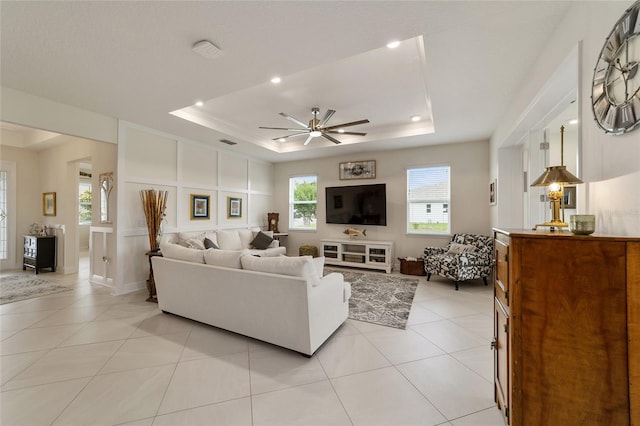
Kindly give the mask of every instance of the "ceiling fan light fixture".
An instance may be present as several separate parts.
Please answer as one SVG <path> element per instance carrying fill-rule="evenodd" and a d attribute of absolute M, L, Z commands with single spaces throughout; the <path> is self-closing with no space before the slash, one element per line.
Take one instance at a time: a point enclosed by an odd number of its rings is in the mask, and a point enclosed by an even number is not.
<path fill-rule="evenodd" d="M 319 137 L 323 134 L 321 132 L 316 130 L 317 131 L 312 131 L 308 134 L 310 134 L 310 136 L 315 137 Z"/>
<path fill-rule="evenodd" d="M 337 129 L 338 133 L 343 133 L 346 131 L 343 129 L 338 129 L 338 131 Z"/>

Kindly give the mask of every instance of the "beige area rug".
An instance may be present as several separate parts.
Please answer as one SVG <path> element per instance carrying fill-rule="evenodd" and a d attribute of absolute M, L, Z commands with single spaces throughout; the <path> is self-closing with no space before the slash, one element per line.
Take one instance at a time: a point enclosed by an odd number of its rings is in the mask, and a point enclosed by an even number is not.
<path fill-rule="evenodd" d="M 36 275 L 20 274 L 0 276 L 0 305 L 13 302 L 71 290 L 71 288 L 66 286 L 61 285 L 42 278 Z"/>
<path fill-rule="evenodd" d="M 335 268 L 325 268 L 325 274 L 332 272 L 338 272 L 343 274 L 345 281 L 351 282 L 352 294 L 349 303 L 349 318 L 356 320 L 402 329 L 406 329 L 406 325 L 419 280 L 414 278 L 405 278 L 400 276 L 387 274 L 383 272 L 364 272 Z"/>

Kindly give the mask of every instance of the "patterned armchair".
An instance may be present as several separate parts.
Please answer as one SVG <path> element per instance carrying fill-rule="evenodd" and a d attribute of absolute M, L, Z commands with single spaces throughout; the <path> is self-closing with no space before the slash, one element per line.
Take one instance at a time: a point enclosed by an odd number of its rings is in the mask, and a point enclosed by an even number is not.
<path fill-rule="evenodd" d="M 488 236 L 469 234 L 454 234 L 451 240 L 446 247 L 425 247 L 424 252 L 424 263 L 428 281 L 433 274 L 455 280 L 455 289 L 458 290 L 459 282 L 471 279 L 483 278 L 485 285 L 487 285 L 487 278 L 492 271 L 493 259 L 493 239 Z"/>

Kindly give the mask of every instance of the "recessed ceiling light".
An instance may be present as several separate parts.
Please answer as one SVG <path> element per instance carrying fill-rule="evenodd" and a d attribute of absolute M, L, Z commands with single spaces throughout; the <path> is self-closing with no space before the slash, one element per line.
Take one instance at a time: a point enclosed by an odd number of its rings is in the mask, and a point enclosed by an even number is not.
<path fill-rule="evenodd" d="M 199 107 L 203 106 L 203 101 L 198 101 L 194 104 Z"/>
<path fill-rule="evenodd" d="M 282 81 L 281 78 L 276 76 L 277 77 L 273 77 L 270 81 L 272 82 L 270 83 L 276 84 L 280 83 Z"/>
<path fill-rule="evenodd" d="M 572 119 L 568 121 L 568 124 L 574 125 L 578 123 L 578 119 Z"/>
<path fill-rule="evenodd" d="M 421 117 L 418 115 L 413 115 L 410 117 L 411 121 L 416 122 L 421 120 Z"/>
<path fill-rule="evenodd" d="M 279 138 L 278 141 L 281 142 L 285 142 L 286 139 L 284 138 Z"/>
<path fill-rule="evenodd" d="M 386 46 L 391 49 L 394 49 L 398 47 L 400 43 L 399 41 L 391 41 L 393 42 L 389 42 Z"/>

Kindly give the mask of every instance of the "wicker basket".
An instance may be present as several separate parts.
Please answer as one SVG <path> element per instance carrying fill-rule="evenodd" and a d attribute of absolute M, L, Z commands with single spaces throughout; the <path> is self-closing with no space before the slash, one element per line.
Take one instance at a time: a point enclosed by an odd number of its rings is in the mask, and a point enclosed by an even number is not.
<path fill-rule="evenodd" d="M 310 245 L 303 245 L 299 247 L 299 256 L 309 255 L 313 257 L 318 257 L 318 249 L 316 246 Z"/>
<path fill-rule="evenodd" d="M 400 270 L 401 274 L 422 276 L 426 274 L 424 267 L 424 260 L 420 258 L 413 260 L 408 260 L 405 258 L 398 258 L 400 261 Z"/>

